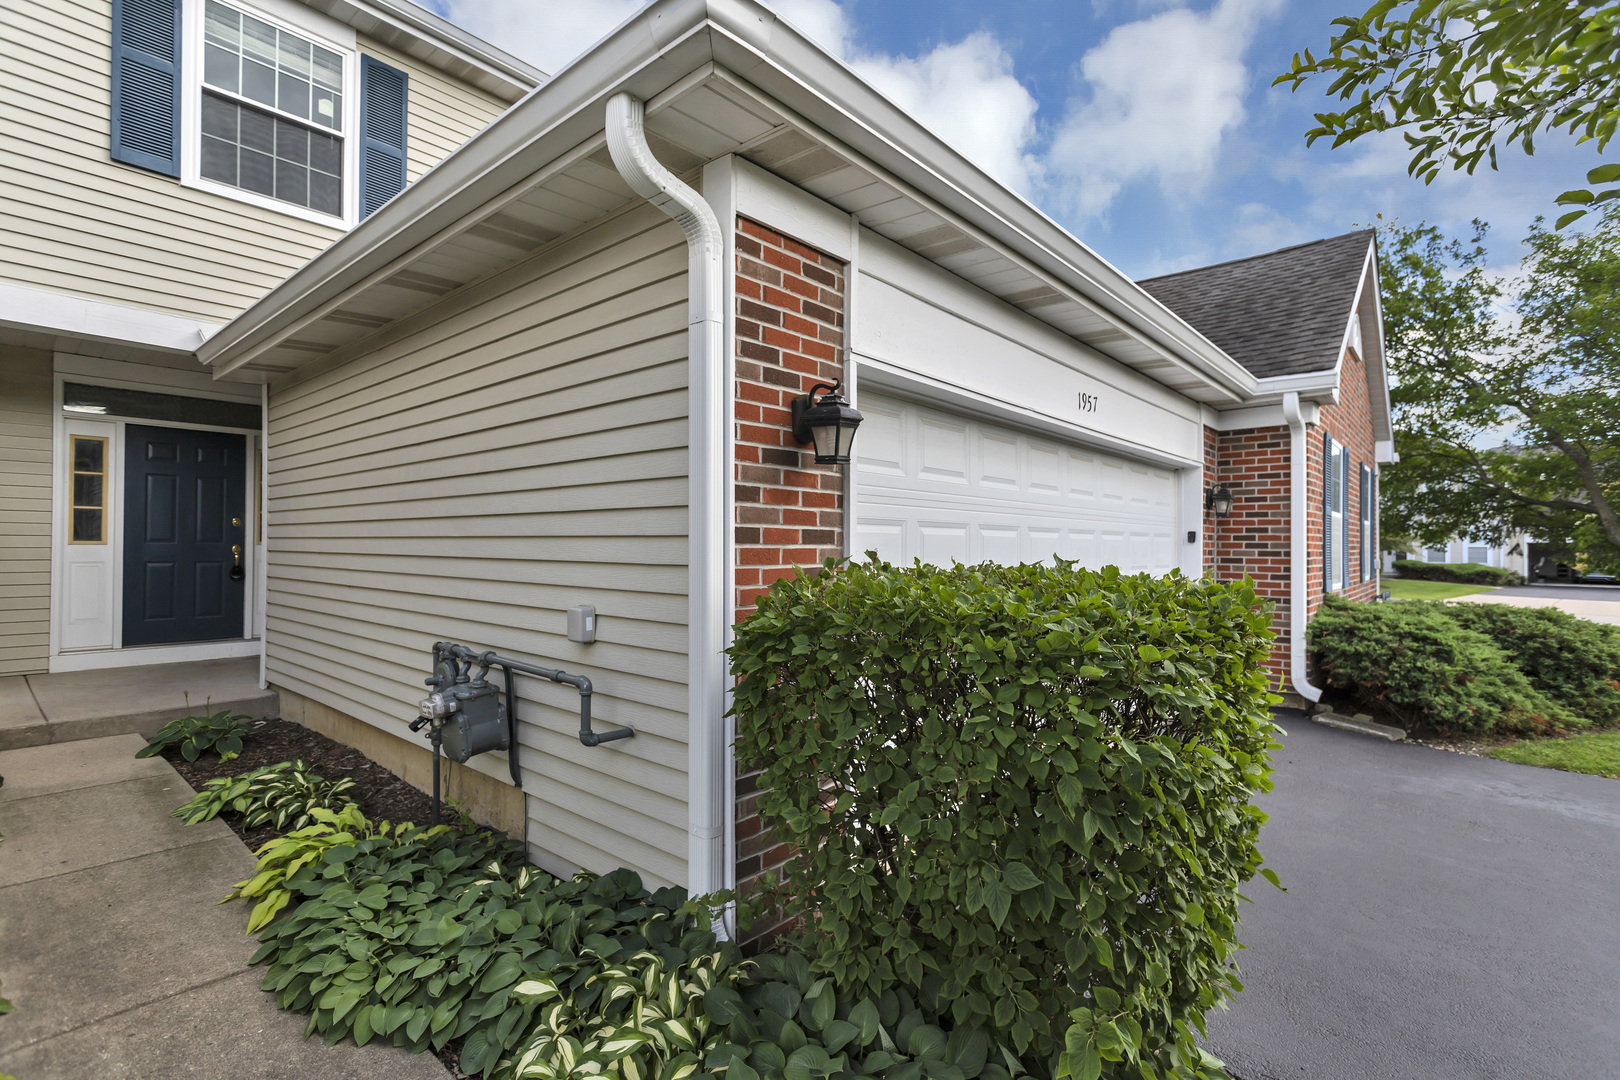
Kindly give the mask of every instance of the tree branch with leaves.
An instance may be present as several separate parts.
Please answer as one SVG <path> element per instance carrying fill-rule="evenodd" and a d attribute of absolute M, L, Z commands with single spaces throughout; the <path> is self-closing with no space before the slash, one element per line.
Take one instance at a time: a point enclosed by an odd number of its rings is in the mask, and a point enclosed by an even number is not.
<path fill-rule="evenodd" d="M 1483 159 L 1496 169 L 1499 146 L 1518 146 L 1533 155 L 1537 133 L 1562 130 L 1604 151 L 1620 123 L 1620 2 L 1592 3 L 1575 0 L 1380 0 L 1360 16 L 1340 17 L 1326 55 L 1318 58 L 1308 49 L 1294 56 L 1290 69 L 1273 81 L 1296 90 L 1316 76 L 1330 77 L 1327 94 L 1349 104 L 1344 111 L 1316 113 L 1316 125 L 1306 133 L 1307 146 L 1325 137 L 1336 147 L 1375 132 L 1401 130 L 1412 153 L 1408 173 L 1431 183 L 1445 164 L 1471 174 Z M 1575 207 L 1557 220 L 1559 230 L 1596 206 L 1620 197 L 1620 186 L 1598 191 L 1583 188 L 1564 192 L 1557 203 Z M 1620 182 L 1620 164 L 1606 164 L 1588 172 L 1587 183 L 1596 186 Z"/>

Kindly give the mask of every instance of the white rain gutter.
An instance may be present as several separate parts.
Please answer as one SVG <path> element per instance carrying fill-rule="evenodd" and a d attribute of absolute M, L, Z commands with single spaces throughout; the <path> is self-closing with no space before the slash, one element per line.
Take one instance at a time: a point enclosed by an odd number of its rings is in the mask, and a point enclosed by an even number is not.
<path fill-rule="evenodd" d="M 1282 397 L 1282 410 L 1291 434 L 1290 469 L 1290 560 L 1291 572 L 1290 595 L 1290 678 L 1294 690 L 1309 702 L 1317 703 L 1323 691 L 1309 682 L 1306 676 L 1306 638 L 1308 558 L 1306 515 L 1307 454 L 1306 427 L 1297 391 L 1288 391 Z"/>
<path fill-rule="evenodd" d="M 664 168 L 653 155 L 644 136 L 644 102 L 628 93 L 617 93 L 606 105 L 606 137 L 613 163 L 629 187 L 683 227 L 689 250 L 689 592 L 688 890 L 694 897 L 724 888 L 725 637 L 727 588 L 725 497 L 729 469 L 725 457 L 728 424 L 723 297 L 723 234 L 715 213 L 701 195 Z"/>

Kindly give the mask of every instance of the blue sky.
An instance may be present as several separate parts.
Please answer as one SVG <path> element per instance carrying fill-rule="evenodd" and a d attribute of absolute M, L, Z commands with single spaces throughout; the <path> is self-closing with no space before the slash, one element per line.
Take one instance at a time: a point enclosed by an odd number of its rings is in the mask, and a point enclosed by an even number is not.
<path fill-rule="evenodd" d="M 1476 215 L 1493 224 L 1493 262 L 1510 265 L 1528 225 L 1537 214 L 1552 214 L 1556 193 L 1578 185 L 1599 157 L 1564 135 L 1545 135 L 1534 158 L 1505 151 L 1499 173 L 1446 174 L 1428 187 L 1406 175 L 1406 147 L 1397 134 L 1336 149 L 1303 144 L 1312 113 L 1326 107 L 1318 85 L 1293 93 L 1269 84 L 1300 48 L 1324 51 L 1332 18 L 1362 11 L 1364 0 L 1223 0 L 1182 4 L 1132 0 L 768 0 L 771 6 L 1123 270 L 1138 278 L 1248 255 L 1347 231 L 1380 215 L 1462 231 Z M 547 70 L 555 70 L 642 6 L 642 0 L 427 0 L 429 7 Z"/>

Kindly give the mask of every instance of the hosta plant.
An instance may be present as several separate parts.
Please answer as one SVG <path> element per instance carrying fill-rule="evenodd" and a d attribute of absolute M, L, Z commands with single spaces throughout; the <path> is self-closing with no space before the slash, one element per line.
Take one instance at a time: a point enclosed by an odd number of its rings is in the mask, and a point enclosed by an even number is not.
<path fill-rule="evenodd" d="M 254 769 L 234 777 L 210 780 L 194 798 L 172 812 L 172 816 L 181 818 L 189 825 L 209 820 L 225 811 L 243 815 L 243 828 L 252 829 L 269 824 L 279 831 L 301 829 L 313 823 L 313 811 L 317 809 L 340 811 L 357 801 L 349 794 L 355 786 L 354 778 L 327 780 L 311 772 L 308 763 L 298 760 Z"/>
<path fill-rule="evenodd" d="M 360 1045 L 381 1038 L 414 1052 L 463 1039 L 461 1066 L 469 1074 L 486 1074 L 532 1029 L 538 1004 L 514 997 L 512 988 L 524 979 L 546 976 L 587 1006 L 602 990 L 590 980 L 607 966 L 647 949 L 678 966 L 715 947 L 713 933 L 698 928 L 683 891 L 666 888 L 650 894 L 631 871 L 560 881 L 525 863 L 523 846 L 498 834 L 400 828 L 377 831 L 325 849 L 282 880 L 297 903 L 264 931 L 254 961 L 270 964 L 262 987 L 276 993 L 280 1007 L 309 1014 L 308 1034 L 319 1034 L 330 1044 L 350 1036 Z"/>
<path fill-rule="evenodd" d="M 251 934 L 267 925 L 291 900 L 293 893 L 287 882 L 290 877 L 319 860 L 336 851 L 338 863 L 354 856 L 343 853 L 353 851 L 356 843 L 364 840 L 401 838 L 421 831 L 411 824 L 373 823 L 364 818 L 357 806 L 351 804 L 339 812 L 316 810 L 311 813 L 317 823 L 267 842 L 257 850 L 258 862 L 256 875 L 237 884 L 221 903 L 237 899 L 256 903 L 252 910 L 246 932 Z"/>
<path fill-rule="evenodd" d="M 196 762 L 204 751 L 214 750 L 222 761 L 229 761 L 241 753 L 244 738 L 253 733 L 253 728 L 243 722 L 251 719 L 247 716 L 223 710 L 203 716 L 188 716 L 166 723 L 136 755 L 137 759 L 158 755 L 170 745 L 178 745 L 182 755 L 187 761 Z"/>

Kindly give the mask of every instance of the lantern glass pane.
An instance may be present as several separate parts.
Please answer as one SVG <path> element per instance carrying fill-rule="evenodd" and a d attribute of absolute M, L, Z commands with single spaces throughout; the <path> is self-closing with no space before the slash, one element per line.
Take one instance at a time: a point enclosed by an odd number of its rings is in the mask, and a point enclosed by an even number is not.
<path fill-rule="evenodd" d="M 841 425 L 835 421 L 829 424 L 812 427 L 812 433 L 815 452 L 818 457 L 830 457 L 839 453 L 839 434 Z"/>
<path fill-rule="evenodd" d="M 838 455 L 842 458 L 848 459 L 852 451 L 852 444 L 857 426 L 846 422 L 840 426 L 838 434 Z"/>

